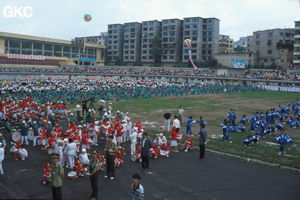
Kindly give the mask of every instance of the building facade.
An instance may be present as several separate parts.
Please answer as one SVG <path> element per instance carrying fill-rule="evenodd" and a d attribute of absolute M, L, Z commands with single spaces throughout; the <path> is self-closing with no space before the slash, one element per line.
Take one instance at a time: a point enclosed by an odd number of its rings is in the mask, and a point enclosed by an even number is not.
<path fill-rule="evenodd" d="M 152 41 L 154 37 L 155 37 L 160 40 L 159 42 L 161 43 L 161 22 L 157 21 L 158 20 L 155 20 L 151 21 L 146 21 L 142 22 L 142 32 L 141 58 L 141 62 L 146 64 L 149 63 L 154 63 L 154 59 L 152 51 L 151 53 L 153 46 Z"/>
<path fill-rule="evenodd" d="M 124 36 L 124 25 L 120 24 L 110 24 L 108 25 L 107 40 L 106 59 L 106 62 L 109 64 L 118 63 L 122 63 L 123 61 L 123 56 Z"/>
<path fill-rule="evenodd" d="M 95 36 L 79 37 L 75 37 L 74 41 L 75 43 L 79 43 L 83 44 L 85 41 L 85 43 L 101 45 L 106 46 L 107 44 L 107 32 L 104 32 L 100 33 L 100 35 Z"/>
<path fill-rule="evenodd" d="M 215 58 L 221 66 L 228 68 L 245 68 L 254 64 L 256 58 L 256 54 L 252 53 L 242 53 L 233 52 L 229 53 L 217 53 L 215 56 Z"/>
<path fill-rule="evenodd" d="M 161 44 L 162 50 L 162 62 L 168 64 L 172 64 L 176 63 L 181 62 L 182 52 L 183 43 L 182 36 L 182 20 L 178 19 L 164 19 L 166 20 L 162 20 L 162 46 Z"/>
<path fill-rule="evenodd" d="M 192 18 L 176 19 L 165 19 L 161 21 L 153 20 L 140 23 L 137 22 L 121 24 L 114 24 L 108 25 L 107 48 L 107 64 L 114 64 L 121 57 L 123 62 L 128 65 L 142 63 L 140 64 L 154 63 L 154 59 L 152 49 L 153 47 L 151 43 L 152 39 L 156 36 L 160 37 L 161 57 L 161 63 L 164 65 L 172 65 L 184 62 L 185 63 L 189 62 L 189 50 L 190 50 L 193 61 L 201 62 L 208 61 L 214 58 L 215 53 L 217 53 L 219 48 L 219 19 L 215 18 L 211 18 L 191 17 Z M 184 39 L 191 39 L 192 42 L 191 47 L 184 47 L 183 45 Z"/>
<path fill-rule="evenodd" d="M 203 21 L 203 37 L 202 56 L 202 60 L 205 61 L 211 60 L 214 59 L 214 55 L 218 52 L 219 44 L 219 19 L 215 18 L 204 18 Z"/>
<path fill-rule="evenodd" d="M 123 58 L 123 62 L 128 64 L 139 63 L 141 62 L 141 36 L 142 24 L 138 22 L 134 22 L 130 23 L 125 23 L 124 26 L 124 39 Z"/>
<path fill-rule="evenodd" d="M 226 53 L 233 52 L 234 50 L 234 40 L 232 39 L 227 35 L 219 35 L 219 53 Z"/>
<path fill-rule="evenodd" d="M 296 69 L 300 69 L 300 21 L 295 21 L 295 25 L 294 42 L 294 47 L 293 60 L 293 64 Z"/>
<path fill-rule="evenodd" d="M 184 18 L 183 23 L 183 41 L 187 39 L 191 39 L 191 47 L 185 46 L 184 44 L 183 49 L 182 62 L 187 63 L 185 62 L 189 62 L 189 51 L 191 51 L 191 56 L 193 61 L 200 62 L 202 61 L 202 56 L 203 36 L 203 18 L 199 17 L 194 17 L 190 18 Z"/>
<path fill-rule="evenodd" d="M 248 50 L 257 54 L 257 64 L 261 66 L 268 67 L 274 67 L 282 69 L 286 69 L 287 67 L 291 65 L 293 52 L 292 48 L 294 41 L 294 29 L 270 29 L 272 30 L 257 31 L 253 33 L 252 44 L 249 44 L 250 49 Z"/>
<path fill-rule="evenodd" d="M 49 38 L 26 35 L 16 34 L 12 33 L 0 32 L 0 65 L 23 65 L 34 66 L 38 65 L 45 66 L 45 65 L 50 66 L 71 65 L 82 64 L 88 65 L 93 64 L 100 65 L 104 65 L 104 52 L 105 46 L 93 44 L 87 44 L 85 45 L 66 40 L 62 40 Z"/>

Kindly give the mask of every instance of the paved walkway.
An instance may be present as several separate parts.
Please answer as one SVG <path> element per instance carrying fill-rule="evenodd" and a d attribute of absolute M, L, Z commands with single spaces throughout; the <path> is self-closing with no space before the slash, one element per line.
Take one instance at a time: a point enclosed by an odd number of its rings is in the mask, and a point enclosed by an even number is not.
<path fill-rule="evenodd" d="M 294 200 L 299 199 L 300 193 L 300 175 L 287 172 L 281 170 L 257 165 L 237 160 L 230 159 L 208 154 L 205 159 L 199 160 L 197 152 L 181 152 L 171 154 L 171 158 L 161 158 L 154 160 L 150 160 L 150 165 L 153 175 L 145 174 L 141 169 L 141 163 L 131 163 L 127 155 L 125 164 L 116 170 L 116 179 L 113 181 L 104 179 L 102 171 L 98 181 L 99 193 L 99 199 L 104 200 L 128 200 L 132 174 L 137 172 L 141 174 L 142 178 L 142 183 L 145 188 L 145 200 L 189 200 L 238 199 L 249 199 L 263 200 L 268 199 L 277 200 L 285 199 Z M 49 160 L 49 156 L 38 148 L 28 147 L 29 157 L 26 161 L 13 161 L 11 156 L 7 151 L 3 166 L 6 173 L 0 177 L 0 199 L 51 199 L 51 189 L 49 185 L 43 185 L 41 182 L 41 172 L 44 164 Z M 77 180 L 71 181 L 65 178 L 63 189 L 63 199 L 75 199 L 82 200 L 87 199 L 91 189 L 88 177 L 83 177 Z M 96 148 L 101 152 L 103 143 Z"/>

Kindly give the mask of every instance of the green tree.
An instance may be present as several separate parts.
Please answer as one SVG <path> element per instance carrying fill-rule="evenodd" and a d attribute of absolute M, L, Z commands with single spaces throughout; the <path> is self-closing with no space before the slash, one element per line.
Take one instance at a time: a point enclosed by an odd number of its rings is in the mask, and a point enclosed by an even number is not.
<path fill-rule="evenodd" d="M 162 52 L 161 43 L 161 38 L 157 35 L 156 35 L 151 39 L 150 40 L 150 44 L 152 45 L 152 49 L 151 47 L 149 54 L 153 56 L 155 66 L 156 65 L 160 65 L 161 61 Z"/>
<path fill-rule="evenodd" d="M 246 50 L 246 48 L 242 46 L 238 46 L 234 48 L 234 51 L 237 52 L 242 53 L 240 52 L 245 52 Z"/>

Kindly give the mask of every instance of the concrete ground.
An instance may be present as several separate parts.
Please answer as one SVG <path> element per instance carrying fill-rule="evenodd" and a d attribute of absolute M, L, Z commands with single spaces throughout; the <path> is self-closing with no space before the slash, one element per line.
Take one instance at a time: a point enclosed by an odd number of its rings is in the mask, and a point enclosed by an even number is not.
<path fill-rule="evenodd" d="M 300 193 L 300 175 L 291 173 L 278 169 L 270 168 L 241 161 L 207 154 L 205 159 L 199 160 L 197 152 L 180 152 L 178 153 L 172 153 L 170 158 L 159 158 L 155 160 L 150 159 L 150 168 L 153 174 L 149 175 L 143 172 L 140 163 L 134 163 L 129 160 L 129 155 L 125 156 L 126 160 L 123 166 L 116 170 L 116 179 L 112 181 L 103 178 L 104 172 L 99 173 L 98 186 L 98 199 L 105 200 L 126 200 L 130 199 L 130 188 L 132 175 L 137 172 L 141 174 L 142 178 L 142 184 L 145 190 L 145 200 L 210 200 L 233 199 L 231 200 L 250 199 L 263 200 L 268 199 L 277 200 L 285 199 L 294 200 L 299 199 Z M 8 148 L 6 148 L 6 155 L 3 165 L 5 174 L 0 177 L 0 199 L 52 199 L 50 185 L 43 185 L 41 182 L 41 173 L 44 164 L 49 161 L 50 156 L 43 152 L 39 148 L 28 147 L 29 157 L 26 161 L 13 161 Z M 88 177 L 82 177 L 74 181 L 69 180 L 66 176 L 63 187 L 63 199 L 74 199 L 82 200 L 87 199 L 91 191 L 90 181 Z M 96 149 L 101 152 L 103 151 L 103 139 L 100 144 Z M 65 174 L 70 171 L 66 169 Z"/>

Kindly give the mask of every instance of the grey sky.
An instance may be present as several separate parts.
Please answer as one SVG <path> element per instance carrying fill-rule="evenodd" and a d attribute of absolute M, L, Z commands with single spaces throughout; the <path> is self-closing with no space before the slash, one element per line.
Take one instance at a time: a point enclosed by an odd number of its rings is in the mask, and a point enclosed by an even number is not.
<path fill-rule="evenodd" d="M 87 31 L 87 35 L 96 35 L 107 30 L 107 24 L 149 20 L 157 19 L 180 18 L 197 16 L 202 17 L 216 17 L 220 19 L 220 33 L 229 35 L 236 40 L 241 36 L 251 35 L 253 31 L 277 28 L 290 28 L 294 26 L 294 21 L 300 19 L 299 0 L 0 0 L 0 31 L 42 36 L 68 40 L 77 36 L 83 36 L 85 28 Z M 6 6 L 18 7 L 23 6 L 31 6 L 33 10 L 33 16 L 30 18 L 5 18 L 3 11 Z M 82 20 L 85 13 L 91 14 L 93 18 L 91 22 L 86 23 Z"/>

